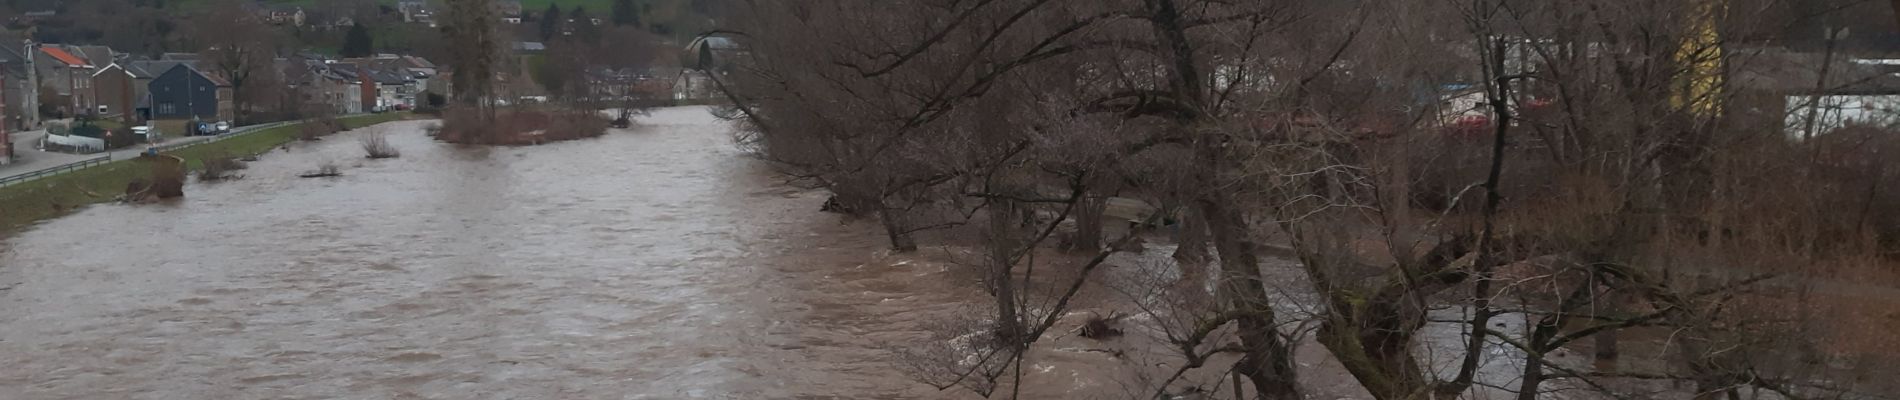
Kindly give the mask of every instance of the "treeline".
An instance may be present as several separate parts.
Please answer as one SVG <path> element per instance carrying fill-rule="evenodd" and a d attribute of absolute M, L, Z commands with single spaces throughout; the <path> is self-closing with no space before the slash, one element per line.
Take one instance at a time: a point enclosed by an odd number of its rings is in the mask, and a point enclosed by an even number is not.
<path fill-rule="evenodd" d="M 1883 13 L 1885 3 L 1837 1 L 1820 15 L 1775 12 L 1791 5 L 1780 1 L 1623 0 L 1422 2 L 1391 0 L 1239 2 L 1208 0 L 861 2 L 731 2 L 729 69 L 712 74 L 744 124 L 742 141 L 795 176 L 819 183 L 836 194 L 832 207 L 877 218 L 896 250 L 916 250 L 927 231 L 979 238 L 991 308 L 972 322 L 990 333 L 905 358 L 918 379 L 940 387 L 963 386 L 987 396 L 1012 393 L 1024 358 L 1111 257 L 1143 237 L 1142 225 L 1172 224 L 1174 251 L 1167 279 L 1128 289 L 1179 358 L 1173 378 L 1149 383 L 1154 394 L 1221 391 L 1223 380 L 1188 380 L 1194 371 L 1230 371 L 1252 383 L 1232 398 L 1298 399 L 1303 385 L 1289 346 L 1310 336 L 1327 349 L 1373 397 L 1384 399 L 1450 398 L 1493 389 L 1530 399 L 1561 389 L 1615 392 L 1662 381 L 1695 398 L 1733 398 L 1746 391 L 1799 399 L 1878 391 L 1841 377 L 1892 363 L 1893 348 L 1846 346 L 1831 339 L 1876 333 L 1892 321 L 1836 318 L 1870 312 L 1867 299 L 1826 294 L 1842 284 L 1894 288 L 1900 237 L 1900 135 L 1877 123 L 1790 131 L 1803 103 L 1863 82 L 1844 77 L 1850 55 L 1827 50 L 1816 63 L 1788 66 L 1779 42 L 1792 25 Z M 1616 364 L 1619 333 L 1656 331 L 1661 352 Z M 1463 332 L 1458 352 L 1426 356 L 1421 331 L 1435 323 Z M 1127 231 L 1106 214 L 1110 199 L 1137 199 L 1157 207 Z M 1268 280 L 1260 265 L 1275 253 L 1298 260 L 1300 280 Z M 1607 362 L 1591 370 L 1550 361 L 1563 349 L 1586 346 Z M 1274 306 L 1272 292 L 1309 293 L 1311 316 Z M 1512 376 L 1483 376 L 1480 366 L 1501 357 L 1514 364 Z M 1057 244 L 1081 254 L 1052 261 L 1036 251 Z M 1816 360 L 1863 360 L 1844 370 Z"/>

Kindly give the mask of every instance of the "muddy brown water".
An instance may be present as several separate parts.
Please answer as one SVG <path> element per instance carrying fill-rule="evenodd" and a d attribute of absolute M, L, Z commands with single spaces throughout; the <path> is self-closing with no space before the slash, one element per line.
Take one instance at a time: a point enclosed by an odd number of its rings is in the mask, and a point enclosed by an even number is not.
<path fill-rule="evenodd" d="M 702 108 L 660 109 L 639 127 L 596 139 L 520 148 L 461 147 L 434 142 L 423 134 L 426 120 L 390 123 L 272 152 L 228 183 L 191 183 L 183 200 L 151 205 L 101 205 L 12 234 L 0 250 L 0 399 L 433 399 L 974 398 L 962 389 L 940 391 L 901 371 L 898 353 L 935 339 L 945 321 L 988 304 L 972 272 L 954 263 L 954 249 L 931 249 L 911 255 L 889 255 L 872 225 L 817 212 L 825 193 L 792 187 L 732 146 L 725 126 Z M 1025 364 L 1024 398 L 1149 398 L 1149 384 L 1180 364 L 1138 327 L 1107 343 L 1081 339 L 1068 332 L 1091 312 L 1129 311 L 1113 291 L 1093 286 Z M 1303 379 L 1318 398 L 1363 398 L 1363 392 L 1311 341 L 1299 350 Z M 365 161 L 356 136 L 382 130 L 403 157 Z M 1297 268 L 1277 260 L 1268 275 L 1296 288 Z M 305 179 L 295 176 L 324 164 L 340 165 L 342 177 Z M 1143 261 L 1117 258 L 1103 276 L 1125 275 Z M 1458 345 L 1457 331 L 1433 333 L 1445 347 Z M 1289 305 L 1304 302 L 1294 290 L 1282 300 Z"/>
<path fill-rule="evenodd" d="M 354 132 L 268 154 L 232 182 L 192 184 L 183 200 L 155 205 L 101 205 L 15 233 L 0 252 L 0 376 L 0 399 L 370 399 L 397 398 L 482 399 L 802 398 L 964 398 L 967 393 L 924 386 L 893 367 L 892 349 L 924 338 L 937 318 L 983 298 L 962 274 L 945 265 L 885 254 L 874 229 L 817 211 L 824 193 L 792 188 L 732 146 L 724 126 L 699 107 L 659 110 L 639 127 L 590 140 L 521 148 L 459 147 L 430 141 L 420 120 L 376 126 L 404 153 L 400 159 L 364 160 Z M 1041 390 L 1042 397 L 1068 397 L 1077 388 L 1114 384 L 1066 369 L 1057 355 L 1029 373 L 1065 377 Z M 343 177 L 306 179 L 295 176 L 329 162 L 342 166 Z M 1083 362 L 1100 361 L 1101 353 L 1071 352 Z"/>

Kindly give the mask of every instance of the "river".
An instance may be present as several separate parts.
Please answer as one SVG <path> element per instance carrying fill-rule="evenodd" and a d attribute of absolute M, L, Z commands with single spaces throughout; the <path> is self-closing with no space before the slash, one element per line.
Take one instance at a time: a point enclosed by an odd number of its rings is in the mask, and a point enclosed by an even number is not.
<path fill-rule="evenodd" d="M 724 128 L 702 108 L 661 109 L 640 128 L 590 140 L 521 148 L 461 147 L 434 142 L 423 134 L 424 120 L 378 125 L 404 154 L 400 159 L 364 160 L 354 132 L 268 154 L 232 182 L 190 185 L 185 200 L 155 205 L 102 205 L 25 230 L 6 242 L 0 263 L 0 361 L 0 399 L 431 398 L 777 398 L 841 394 L 874 397 L 947 396 L 895 373 L 883 356 L 885 340 L 915 335 L 905 314 L 963 294 L 934 277 L 947 269 L 872 269 L 863 263 L 881 255 L 876 236 L 816 211 L 824 195 L 790 187 L 732 146 Z M 294 175 L 328 162 L 342 166 L 343 177 L 305 180 Z"/>
<path fill-rule="evenodd" d="M 947 323 L 989 303 L 972 268 L 957 267 L 954 247 L 890 255 L 874 224 L 817 212 L 826 197 L 822 191 L 797 188 L 733 146 L 726 126 L 701 107 L 660 109 L 636 127 L 594 139 L 518 148 L 463 147 L 435 142 L 423 133 L 429 121 L 394 122 L 273 151 L 230 182 L 190 184 L 185 199 L 149 205 L 100 205 L 20 231 L 0 245 L 0 366 L 0 399 L 419 399 L 972 398 L 963 389 L 938 390 L 905 373 L 899 355 L 932 341 Z M 1128 309 L 1113 291 L 1093 284 L 1026 362 L 1023 398 L 1137 398 L 1150 396 L 1143 384 L 1166 375 L 1180 361 L 1132 327 L 1128 338 L 1099 342 L 1069 332 L 1088 313 Z M 1320 398 L 1360 398 L 1364 394 L 1310 338 L 1298 351 L 1303 382 Z M 355 137 L 381 131 L 403 154 L 400 159 L 366 160 Z M 1272 260 L 1268 276 L 1298 288 L 1298 269 L 1286 260 Z M 1142 261 L 1123 257 L 1104 270 L 1105 277 L 1128 276 Z M 297 178 L 325 163 L 341 166 L 341 178 Z M 1457 348 L 1459 335 L 1451 331 L 1430 333 L 1435 347 Z"/>

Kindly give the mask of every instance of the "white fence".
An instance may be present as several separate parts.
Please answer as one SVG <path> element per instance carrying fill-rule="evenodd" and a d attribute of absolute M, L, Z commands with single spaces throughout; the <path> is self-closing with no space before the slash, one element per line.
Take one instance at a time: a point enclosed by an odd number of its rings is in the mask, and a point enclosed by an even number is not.
<path fill-rule="evenodd" d="M 104 150 L 105 146 L 105 140 L 98 138 L 94 138 L 75 135 L 60 135 L 48 134 L 46 137 L 46 143 L 65 146 L 76 149 L 81 149 L 94 152 Z"/>

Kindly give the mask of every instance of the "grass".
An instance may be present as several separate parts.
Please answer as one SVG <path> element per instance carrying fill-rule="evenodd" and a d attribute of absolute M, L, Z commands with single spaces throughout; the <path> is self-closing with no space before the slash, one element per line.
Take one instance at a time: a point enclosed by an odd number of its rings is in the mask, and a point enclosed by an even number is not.
<path fill-rule="evenodd" d="M 5 187 L 0 187 L 0 237 L 38 221 L 60 216 L 86 205 L 112 201 L 125 190 L 126 185 L 134 180 L 151 177 L 151 166 L 147 160 L 132 159 L 111 162 L 103 165 Z M 245 155 L 262 153 L 297 139 L 298 125 L 292 124 L 215 142 L 185 148 L 169 153 L 185 160 L 188 171 L 202 168 L 203 160 L 218 155 Z M 352 129 L 406 118 L 408 113 L 388 113 L 344 118 L 340 121 L 348 128 Z"/>

